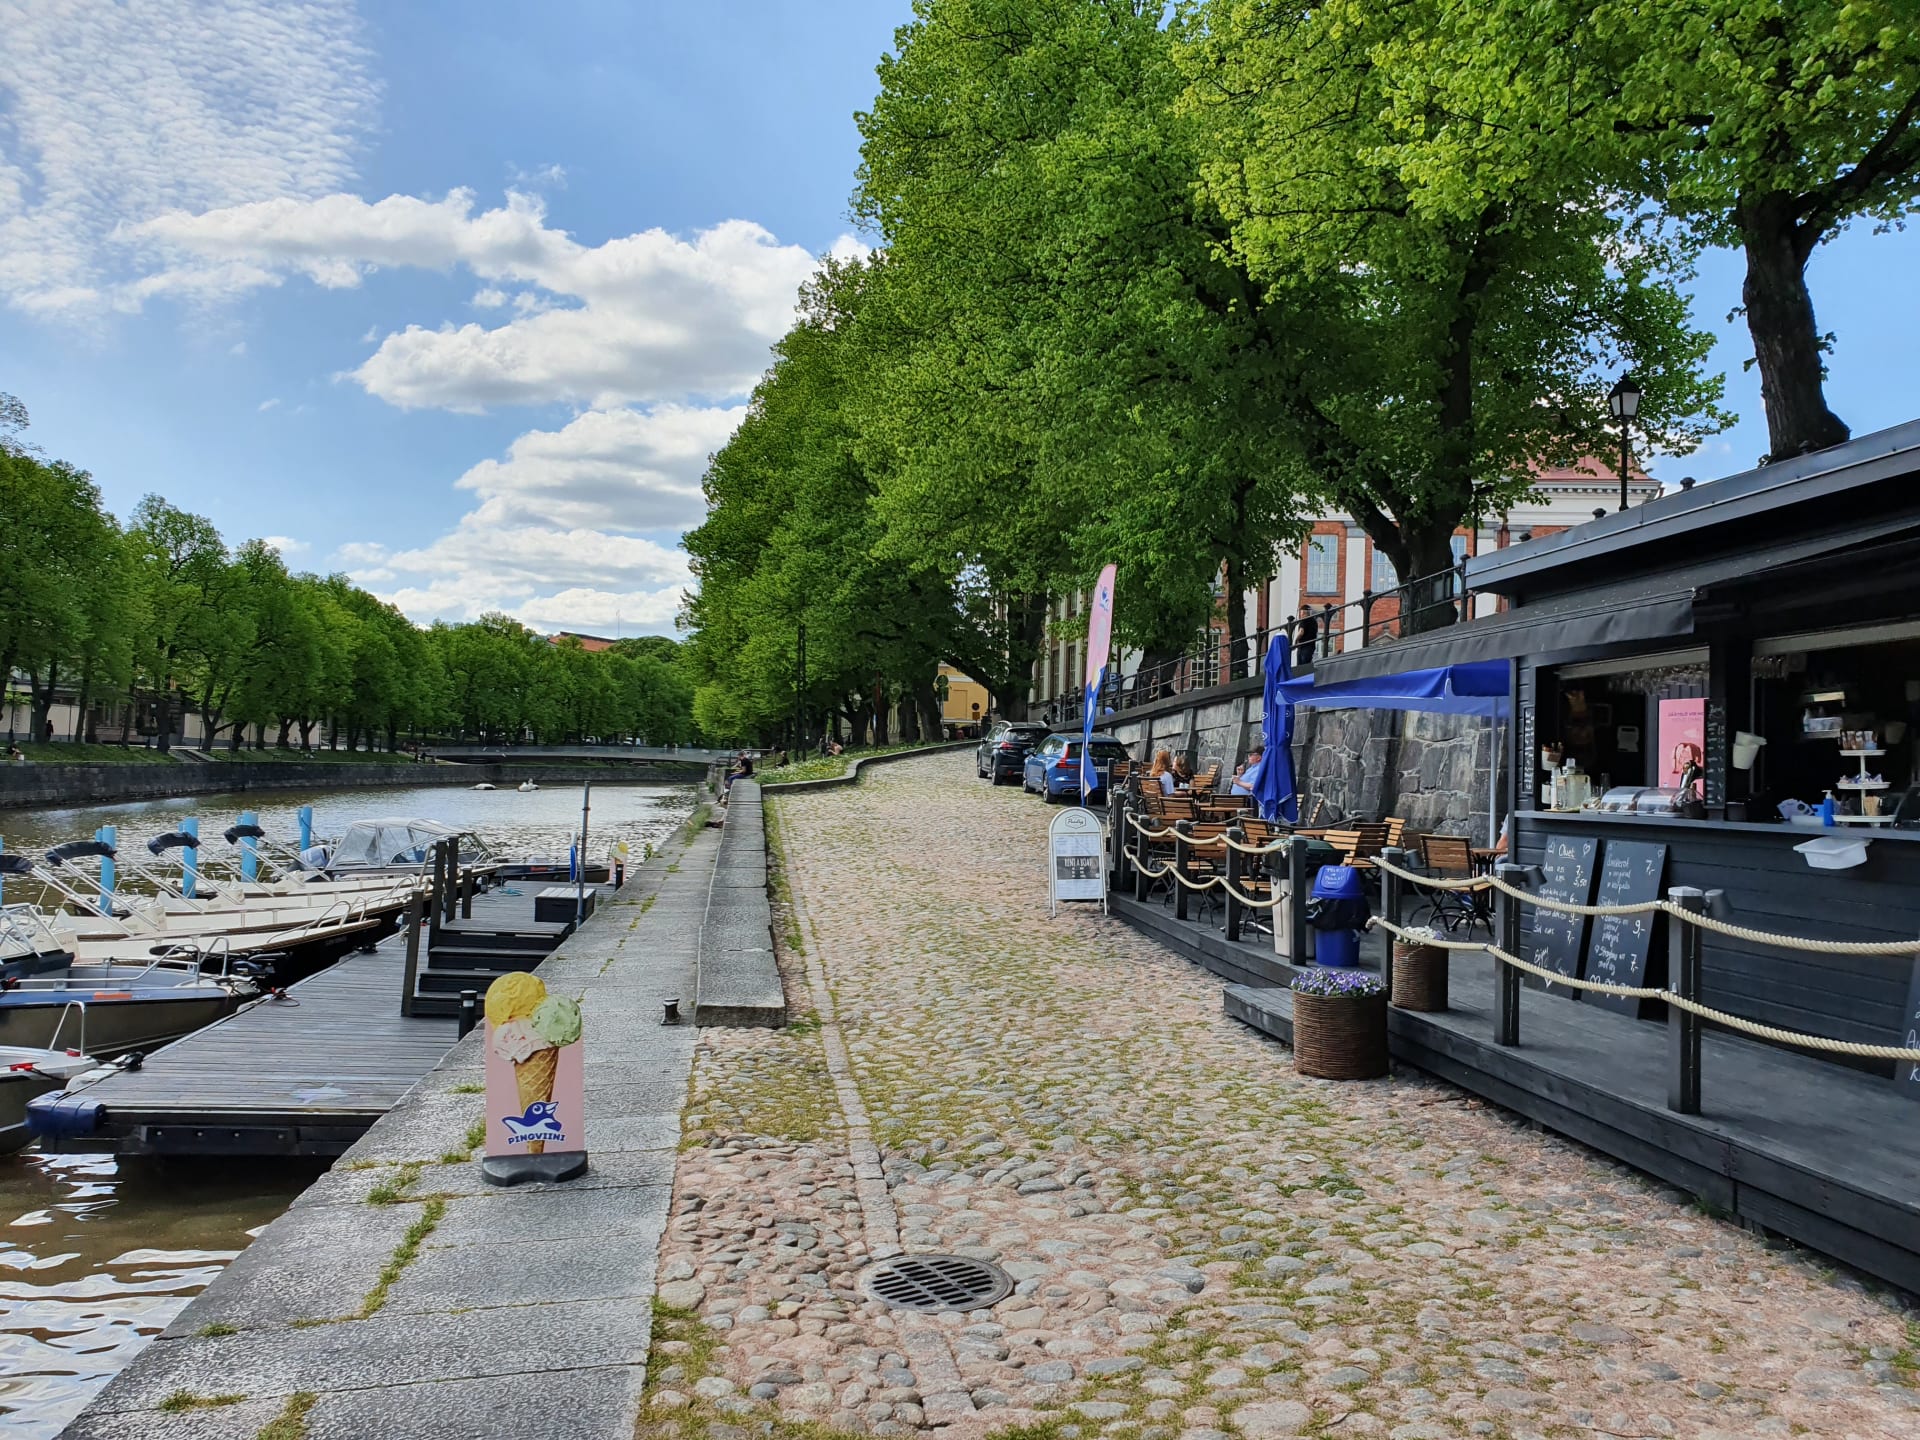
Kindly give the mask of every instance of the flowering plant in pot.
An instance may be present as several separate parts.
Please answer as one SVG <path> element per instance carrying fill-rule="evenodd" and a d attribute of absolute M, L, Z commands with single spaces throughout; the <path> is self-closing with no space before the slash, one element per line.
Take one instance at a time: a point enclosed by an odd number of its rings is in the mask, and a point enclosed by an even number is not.
<path fill-rule="evenodd" d="M 1369 1079 L 1387 1075 L 1387 985 L 1379 976 L 1363 971 L 1317 968 L 1296 977 L 1292 984 L 1294 1032 L 1294 1065 L 1297 1073 L 1326 1079 Z"/>

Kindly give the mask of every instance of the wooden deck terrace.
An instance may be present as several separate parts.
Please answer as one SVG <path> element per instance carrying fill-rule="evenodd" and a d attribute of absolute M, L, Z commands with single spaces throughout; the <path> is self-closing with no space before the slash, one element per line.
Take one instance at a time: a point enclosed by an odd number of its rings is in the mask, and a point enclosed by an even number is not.
<path fill-rule="evenodd" d="M 1702 1113 L 1688 1116 L 1668 1109 L 1669 1028 L 1522 985 L 1518 1046 L 1494 1043 L 1494 962 L 1484 955 L 1455 952 L 1450 965 L 1450 1009 L 1440 1012 L 1388 1011 L 1391 1056 L 1693 1194 L 1728 1215 L 1816 1250 L 1911 1293 L 1920 1294 L 1920 1108 L 1887 1078 L 1708 1028 L 1702 1037 Z M 1179 921 L 1157 898 L 1143 903 L 1116 893 L 1112 913 L 1226 980 L 1225 1013 L 1288 1045 L 1292 1043 L 1291 966 L 1262 934 L 1255 943 L 1225 941 L 1219 919 Z M 1380 970 L 1386 941 L 1371 931 L 1362 946 L 1362 967 Z"/>

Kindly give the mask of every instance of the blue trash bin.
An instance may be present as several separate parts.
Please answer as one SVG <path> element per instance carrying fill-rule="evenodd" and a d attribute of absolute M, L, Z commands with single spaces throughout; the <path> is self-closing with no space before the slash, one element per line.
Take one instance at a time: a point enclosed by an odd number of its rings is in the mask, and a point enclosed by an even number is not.
<path fill-rule="evenodd" d="M 1358 964 L 1360 933 L 1369 919 L 1370 911 L 1361 870 L 1343 865 L 1327 865 L 1318 870 L 1310 894 L 1307 909 L 1307 922 L 1318 931 L 1315 954 L 1316 963 L 1327 967 L 1352 967 Z"/>

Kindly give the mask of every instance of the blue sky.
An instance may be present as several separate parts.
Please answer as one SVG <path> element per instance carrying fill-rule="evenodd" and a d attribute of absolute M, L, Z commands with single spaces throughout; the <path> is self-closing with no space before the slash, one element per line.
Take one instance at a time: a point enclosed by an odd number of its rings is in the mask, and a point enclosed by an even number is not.
<path fill-rule="evenodd" d="M 231 540 L 275 536 L 296 568 L 343 569 L 422 620 L 505 609 L 542 628 L 668 632 L 687 571 L 676 540 L 700 515 L 697 481 L 705 456 L 727 436 L 817 254 L 851 243 L 847 207 L 858 148 L 852 113 L 872 99 L 875 66 L 910 0 L 735 0 L 699 5 L 578 0 L 560 7 L 438 2 L 357 7 L 344 0 L 130 0 L 0 0 L 0 387 L 28 402 L 36 443 L 91 470 L 121 514 L 150 490 L 215 519 Z M 1920 311 L 1920 237 L 1858 233 L 1819 253 L 1811 270 L 1822 324 L 1840 335 L 1829 396 L 1857 434 L 1912 417 L 1911 342 Z M 1766 446 L 1743 327 L 1723 318 L 1738 301 L 1739 261 L 1722 255 L 1702 266 L 1696 311 L 1726 338 L 1715 355 L 1742 423 L 1689 458 L 1655 462 L 1655 474 L 1714 476 L 1746 467 Z"/>

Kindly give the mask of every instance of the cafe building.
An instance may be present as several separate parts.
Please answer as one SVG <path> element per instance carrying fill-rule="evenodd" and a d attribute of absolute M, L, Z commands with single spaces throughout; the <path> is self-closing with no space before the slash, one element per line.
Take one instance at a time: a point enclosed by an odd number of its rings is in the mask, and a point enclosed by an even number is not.
<path fill-rule="evenodd" d="M 1747 930 L 1820 942 L 1914 942 L 1920 935 L 1920 421 L 1701 485 L 1467 562 L 1467 585 L 1505 604 L 1499 613 L 1321 661 L 1314 679 L 1324 685 L 1477 661 L 1511 662 L 1510 724 L 1504 759 L 1511 859 L 1558 898 L 1584 904 L 1698 888 L 1717 917 Z M 1527 1036 L 1505 1051 L 1396 1016 L 1395 1051 L 1754 1219 L 1912 1288 L 1920 1272 L 1920 1066 L 1709 1027 L 1701 1113 L 1681 1120 L 1664 1109 L 1666 1005 L 1550 997 L 1529 991 L 1536 1037 L 1558 1033 L 1566 1064 L 1526 1058 Z M 1920 956 L 1767 945 L 1723 930 L 1702 930 L 1695 998 L 1725 1014 L 1787 1032 L 1867 1047 L 1920 1047 Z M 1669 915 L 1654 915 L 1630 938 L 1607 917 L 1550 918 L 1521 905 L 1520 952 L 1566 975 L 1669 987 Z"/>

